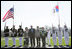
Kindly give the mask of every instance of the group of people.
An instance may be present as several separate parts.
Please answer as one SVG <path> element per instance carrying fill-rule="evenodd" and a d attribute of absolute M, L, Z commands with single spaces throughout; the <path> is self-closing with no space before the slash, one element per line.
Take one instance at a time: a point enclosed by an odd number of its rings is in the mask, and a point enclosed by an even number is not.
<path fill-rule="evenodd" d="M 52 26 L 52 30 L 49 30 L 49 28 L 46 32 L 44 27 L 43 26 L 41 31 L 38 25 L 37 28 L 38 29 L 34 29 L 32 25 L 30 29 L 27 28 L 29 27 L 25 27 L 25 30 L 22 29 L 22 25 L 21 27 L 20 25 L 18 30 L 14 28 L 16 27 L 14 26 L 10 29 L 9 30 L 7 25 L 6 28 L 4 31 L 5 43 L 5 47 L 9 46 L 8 45 L 8 41 L 9 31 L 13 32 L 12 33 L 11 36 L 13 40 L 13 46 L 11 47 L 15 47 L 16 45 L 15 37 L 18 35 L 19 37 L 19 42 L 20 46 L 19 47 L 23 46 L 22 45 L 22 38 L 24 33 L 24 47 L 28 47 L 29 45 L 29 41 L 30 41 L 31 47 L 35 47 L 35 38 L 37 42 L 37 47 L 40 47 L 41 45 L 41 39 L 42 41 L 42 47 L 45 47 L 46 45 L 46 36 L 48 39 L 49 40 L 48 45 L 51 46 L 50 40 L 51 32 L 52 34 L 53 39 L 54 47 L 57 47 L 56 42 L 57 44 L 56 33 L 57 31 L 58 36 L 59 46 L 62 47 L 63 47 L 62 44 L 62 32 L 61 34 L 62 31 L 60 25 L 58 25 L 58 31 L 55 30 L 55 28 L 56 27 Z M 69 43 L 69 38 L 68 29 L 66 25 L 64 25 L 64 37 L 66 45 L 66 46 L 70 46 L 68 45 Z M 31 40 L 29 40 L 29 39 L 30 39 Z"/>

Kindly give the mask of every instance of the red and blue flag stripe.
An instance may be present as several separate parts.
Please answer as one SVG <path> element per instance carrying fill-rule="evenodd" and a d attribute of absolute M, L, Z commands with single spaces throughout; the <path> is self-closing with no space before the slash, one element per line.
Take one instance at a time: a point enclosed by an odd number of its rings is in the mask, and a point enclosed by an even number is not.
<path fill-rule="evenodd" d="M 56 12 L 59 12 L 59 6 L 58 5 L 54 8 L 56 8 Z"/>

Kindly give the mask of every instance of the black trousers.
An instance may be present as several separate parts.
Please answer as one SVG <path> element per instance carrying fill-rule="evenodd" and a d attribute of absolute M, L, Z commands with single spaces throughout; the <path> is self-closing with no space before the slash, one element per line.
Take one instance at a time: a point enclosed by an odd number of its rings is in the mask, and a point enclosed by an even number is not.
<path fill-rule="evenodd" d="M 45 37 L 42 37 L 42 46 L 45 46 L 46 41 Z"/>
<path fill-rule="evenodd" d="M 40 46 L 40 37 L 36 37 L 37 42 L 37 46 L 41 47 Z"/>
<path fill-rule="evenodd" d="M 29 39 L 28 38 L 24 38 L 24 46 L 28 46 L 29 44 Z"/>
<path fill-rule="evenodd" d="M 30 37 L 31 48 L 34 44 L 35 47 L 35 37 Z"/>

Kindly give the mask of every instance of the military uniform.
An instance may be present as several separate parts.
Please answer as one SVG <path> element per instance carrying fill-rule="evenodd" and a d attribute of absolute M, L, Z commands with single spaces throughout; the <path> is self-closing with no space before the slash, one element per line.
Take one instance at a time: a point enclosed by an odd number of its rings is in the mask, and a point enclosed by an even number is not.
<path fill-rule="evenodd" d="M 58 29 L 58 37 L 59 45 L 63 44 L 62 43 L 62 34 L 60 26 Z"/>
<path fill-rule="evenodd" d="M 4 37 L 8 37 L 9 35 L 9 29 L 5 29 L 4 32 Z"/>
<path fill-rule="evenodd" d="M 11 37 L 16 37 L 17 35 L 17 30 L 12 28 L 11 29 L 12 32 Z"/>
<path fill-rule="evenodd" d="M 56 36 L 56 31 L 54 27 L 52 29 L 52 35 L 53 39 L 54 47 L 58 47 L 56 45 L 57 41 Z"/>
<path fill-rule="evenodd" d="M 11 28 L 12 33 L 11 36 L 13 39 L 13 46 L 11 47 L 15 47 L 16 43 L 15 38 L 17 35 L 17 30 L 15 28 Z"/>
<path fill-rule="evenodd" d="M 7 47 L 8 46 L 8 42 L 9 30 L 7 27 L 4 31 L 5 43 L 5 47 Z"/>
<path fill-rule="evenodd" d="M 51 46 L 50 43 L 50 29 L 47 34 L 48 39 L 49 43 L 49 46 Z"/>
<path fill-rule="evenodd" d="M 64 27 L 64 37 L 66 45 L 70 44 L 69 43 L 69 36 L 68 29 L 65 25 Z"/>
<path fill-rule="evenodd" d="M 20 46 L 22 46 L 22 40 L 23 34 L 23 30 L 24 29 L 20 28 L 18 30 L 19 42 Z"/>
<path fill-rule="evenodd" d="M 18 35 L 19 37 L 23 37 L 23 30 L 24 29 L 20 28 L 18 30 Z"/>

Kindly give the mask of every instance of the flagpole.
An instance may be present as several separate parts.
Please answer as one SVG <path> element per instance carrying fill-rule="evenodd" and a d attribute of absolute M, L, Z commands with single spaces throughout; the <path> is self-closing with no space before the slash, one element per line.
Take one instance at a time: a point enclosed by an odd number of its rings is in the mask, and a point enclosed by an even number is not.
<path fill-rule="evenodd" d="M 21 23 L 21 28 L 22 26 L 22 21 Z"/>
<path fill-rule="evenodd" d="M 4 31 L 6 28 L 6 23 L 5 21 Z"/>
<path fill-rule="evenodd" d="M 55 7 L 53 10 L 53 16 L 55 16 Z M 52 23 L 52 28 L 53 26 L 53 21 Z M 54 18 L 54 20 L 55 20 L 55 19 Z"/>
<path fill-rule="evenodd" d="M 60 19 L 59 12 L 57 13 L 58 15 L 58 20 L 60 26 Z M 59 6 L 59 2 L 57 2 L 58 7 Z"/>
<path fill-rule="evenodd" d="M 59 26 L 60 24 L 60 17 L 58 13 L 58 20 L 59 18 L 58 22 L 59 20 Z"/>
<path fill-rule="evenodd" d="M 13 20 L 13 27 L 14 25 L 14 18 Z"/>
<path fill-rule="evenodd" d="M 60 24 L 60 19 L 59 12 L 57 14 L 58 18 L 59 26 Z"/>
<path fill-rule="evenodd" d="M 14 25 L 14 17 L 13 19 L 13 27 Z M 13 10 L 14 8 L 14 3 L 13 5 Z"/>

